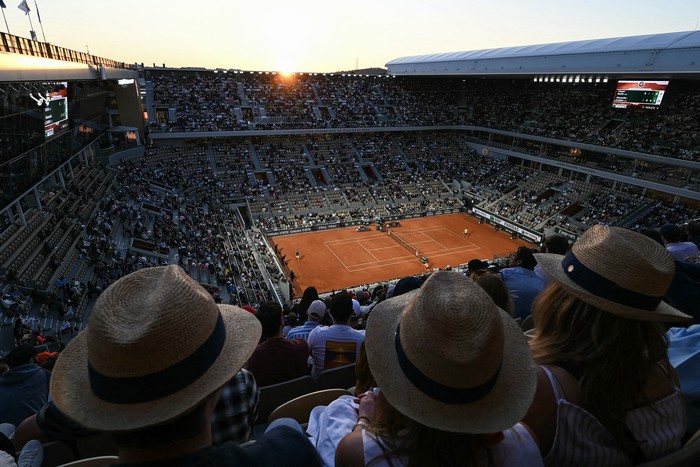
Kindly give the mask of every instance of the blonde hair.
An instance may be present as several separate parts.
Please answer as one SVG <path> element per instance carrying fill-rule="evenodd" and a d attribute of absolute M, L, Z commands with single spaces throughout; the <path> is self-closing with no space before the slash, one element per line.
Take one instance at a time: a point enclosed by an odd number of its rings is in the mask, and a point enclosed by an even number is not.
<path fill-rule="evenodd" d="M 639 447 L 628 433 L 626 425 L 626 414 L 633 406 L 634 401 L 640 397 L 649 371 L 667 356 L 668 341 L 660 324 L 624 318 L 602 310 L 570 294 L 558 282 L 552 282 L 533 303 L 534 335 L 530 345 L 535 362 L 545 365 L 572 365 L 580 369 L 579 384 L 582 391 L 585 408 L 597 418 L 611 433 L 622 447 L 631 455 Z"/>

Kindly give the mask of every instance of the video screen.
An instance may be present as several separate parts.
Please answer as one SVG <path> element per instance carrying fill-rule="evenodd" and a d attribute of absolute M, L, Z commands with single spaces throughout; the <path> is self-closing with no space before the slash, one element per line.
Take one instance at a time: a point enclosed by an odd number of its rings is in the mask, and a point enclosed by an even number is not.
<path fill-rule="evenodd" d="M 617 85 L 613 102 L 613 108 L 623 108 L 634 107 L 646 109 L 657 109 L 661 104 L 668 85 L 670 81 L 646 81 L 640 80 L 638 81 L 619 81 Z"/>
<path fill-rule="evenodd" d="M 57 135 L 62 131 L 68 128 L 68 82 L 60 82 L 58 83 L 52 83 L 52 91 L 49 91 L 44 99 L 46 104 L 44 111 L 44 132 L 47 139 Z"/>

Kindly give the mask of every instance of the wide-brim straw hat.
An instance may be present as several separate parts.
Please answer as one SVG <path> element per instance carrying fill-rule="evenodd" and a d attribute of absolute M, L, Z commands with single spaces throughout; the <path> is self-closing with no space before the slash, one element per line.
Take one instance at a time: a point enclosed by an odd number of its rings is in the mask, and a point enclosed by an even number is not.
<path fill-rule="evenodd" d="M 570 294 L 593 306 L 616 315 L 634 320 L 667 322 L 693 319 L 662 300 L 675 275 L 675 260 L 662 245 L 649 237 L 623 228 L 595 225 L 584 233 L 575 243 L 566 255 L 546 254 L 535 254 L 536 258 L 541 267 Z"/>
<path fill-rule="evenodd" d="M 380 303 L 374 309 L 368 321 L 365 342 L 369 366 L 384 396 L 393 407 L 411 419 L 426 426 L 445 431 L 477 434 L 498 432 L 511 427 L 525 415 L 533 399 L 536 386 L 536 369 L 525 337 L 514 319 L 495 305 L 487 293 L 473 281 L 458 272 L 440 271 L 431 275 L 421 288 Z"/>
<path fill-rule="evenodd" d="M 60 411 L 83 426 L 102 431 L 126 431 L 157 425 L 185 414 L 226 383 L 237 373 L 255 349 L 261 334 L 261 325 L 255 316 L 237 307 L 216 304 L 211 295 L 177 265 L 143 269 L 121 278 L 99 296 L 94 306 L 87 329 L 78 334 L 60 354 L 51 378 L 51 391 L 54 402 Z"/>

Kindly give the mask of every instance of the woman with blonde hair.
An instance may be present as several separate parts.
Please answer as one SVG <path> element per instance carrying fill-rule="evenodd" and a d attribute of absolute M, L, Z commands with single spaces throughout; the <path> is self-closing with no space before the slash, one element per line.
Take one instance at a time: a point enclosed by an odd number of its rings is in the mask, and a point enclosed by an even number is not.
<path fill-rule="evenodd" d="M 686 425 L 685 410 L 677 379 L 667 357 L 667 342 L 661 322 L 684 321 L 690 317 L 661 301 L 674 275 L 674 259 L 661 245 L 646 236 L 624 229 L 597 225 L 585 232 L 566 255 L 536 254 L 538 262 L 553 280 L 533 304 L 534 336 L 530 343 L 535 361 L 539 364 L 537 392 L 532 406 L 523 421 L 536 433 L 545 466 L 580 465 L 626 466 L 658 458 L 680 448 Z"/>
<path fill-rule="evenodd" d="M 340 467 L 370 466 L 374 467 L 429 466 L 506 466 L 533 467 L 542 465 L 538 448 L 527 427 L 518 422 L 527 411 L 535 391 L 535 367 L 524 336 L 511 316 L 497 307 L 483 289 L 459 272 L 440 271 L 431 275 L 421 288 L 377 304 L 369 318 L 365 341 L 369 366 L 380 388 L 360 396 L 357 422 L 351 432 L 340 441 L 335 454 L 335 466 Z"/>

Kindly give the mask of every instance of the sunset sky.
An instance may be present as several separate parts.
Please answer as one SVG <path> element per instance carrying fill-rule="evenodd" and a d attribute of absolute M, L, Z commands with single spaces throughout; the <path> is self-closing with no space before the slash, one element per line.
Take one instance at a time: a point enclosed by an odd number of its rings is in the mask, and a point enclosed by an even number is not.
<path fill-rule="evenodd" d="M 357 0 L 350 2 L 300 0 L 236 1 L 122 0 L 117 2 L 100 0 L 37 0 L 47 42 L 116 60 L 179 67 L 188 66 L 232 68 L 250 70 L 327 72 L 384 66 L 388 61 L 403 56 L 601 38 L 696 30 L 700 20 L 700 0 L 637 1 L 591 0 L 586 2 L 562 0 L 508 0 L 485 2 L 446 0 Z M 31 12 L 27 17 L 18 7 L 20 0 L 3 0 L 7 7 L 3 11 L 12 34 L 29 38 L 30 17 L 39 40 L 44 40 L 33 0 L 27 0 Z M 8 32 L 3 20 L 0 30 Z"/>

